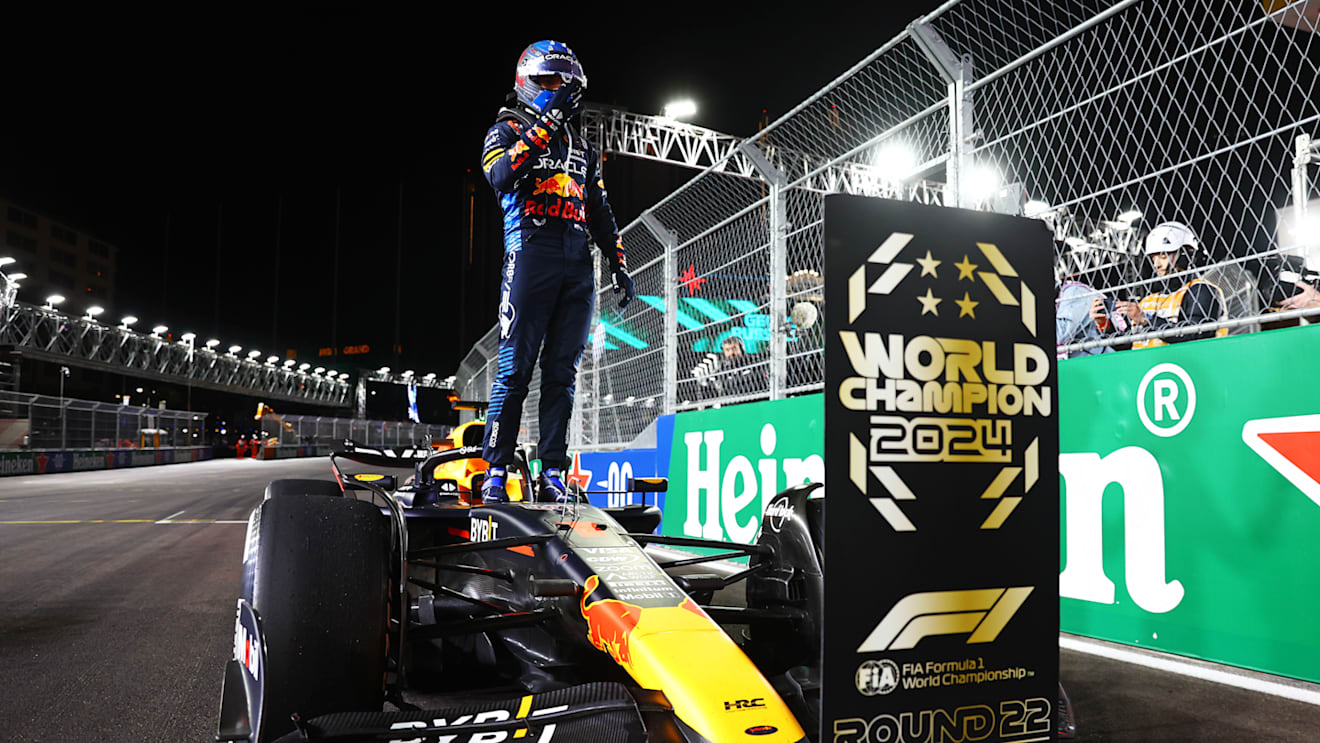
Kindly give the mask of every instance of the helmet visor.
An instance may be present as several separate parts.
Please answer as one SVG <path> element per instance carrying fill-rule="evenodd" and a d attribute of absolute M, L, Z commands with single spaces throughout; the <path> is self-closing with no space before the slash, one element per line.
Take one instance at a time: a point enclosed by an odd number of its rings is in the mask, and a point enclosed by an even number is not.
<path fill-rule="evenodd" d="M 585 85 L 586 79 L 578 62 L 569 55 L 553 53 L 527 60 L 518 70 L 520 74 L 533 79 L 549 75 L 558 75 L 565 83 L 576 77 Z"/>

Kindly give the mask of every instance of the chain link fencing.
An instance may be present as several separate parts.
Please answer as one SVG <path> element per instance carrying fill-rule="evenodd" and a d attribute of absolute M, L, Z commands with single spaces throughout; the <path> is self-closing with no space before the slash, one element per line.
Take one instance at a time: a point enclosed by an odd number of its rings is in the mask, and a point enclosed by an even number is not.
<path fill-rule="evenodd" d="M 0 450 L 75 449 L 170 448 L 204 446 L 210 443 L 206 435 L 208 413 L 133 406 L 16 392 L 0 391 Z"/>
<path fill-rule="evenodd" d="M 425 444 L 428 438 L 438 441 L 446 437 L 454 428 L 450 426 L 405 422 L 356 419 L 301 415 L 281 415 L 283 425 L 269 416 L 262 418 L 263 437 L 267 439 L 274 437 L 279 439 L 279 445 L 324 446 L 339 448 L 347 438 L 361 445 L 398 447 L 419 446 Z"/>
<path fill-rule="evenodd" d="M 823 199 L 829 193 L 853 193 L 1015 214 L 1043 220 L 1054 233 L 1060 357 L 1097 353 L 1160 341 L 1254 331 L 1320 316 L 1320 227 L 1309 169 L 1320 153 L 1310 136 L 1320 129 L 1320 100 L 1313 89 L 1320 69 L 1320 42 L 1313 0 L 1250 2 L 1122 0 L 967 0 L 949 2 L 918 21 L 791 111 L 658 203 L 622 230 L 639 298 L 623 312 L 597 276 L 596 319 L 580 367 L 569 445 L 579 450 L 626 446 L 662 413 L 819 391 L 823 384 Z M 491 387 L 499 328 L 493 328 L 464 359 L 454 384 L 464 398 L 485 399 Z M 1197 239 L 1162 276 L 1143 247 L 1152 227 L 1171 220 L 1186 225 Z M 1181 304 L 1180 288 L 1192 282 L 1210 285 L 1207 306 Z M 536 439 L 536 377 L 524 408 L 524 438 Z"/>

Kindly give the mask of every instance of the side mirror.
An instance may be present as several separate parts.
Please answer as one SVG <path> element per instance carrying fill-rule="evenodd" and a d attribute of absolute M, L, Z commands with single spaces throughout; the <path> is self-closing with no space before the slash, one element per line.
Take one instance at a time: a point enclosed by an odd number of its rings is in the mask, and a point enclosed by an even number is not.
<path fill-rule="evenodd" d="M 458 481 L 453 479 L 439 479 L 434 481 L 436 490 L 440 494 L 446 496 L 458 496 L 460 489 Z"/>
<path fill-rule="evenodd" d="M 628 478 L 626 486 L 626 490 L 630 492 L 643 493 L 656 493 L 667 492 L 668 486 L 668 478 L 664 477 L 638 477 L 636 478 Z"/>

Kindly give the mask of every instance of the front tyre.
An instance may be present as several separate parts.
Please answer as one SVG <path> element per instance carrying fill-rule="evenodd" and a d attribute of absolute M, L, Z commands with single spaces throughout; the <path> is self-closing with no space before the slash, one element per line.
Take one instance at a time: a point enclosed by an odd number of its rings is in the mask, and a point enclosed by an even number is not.
<path fill-rule="evenodd" d="M 267 657 L 261 740 L 270 741 L 294 729 L 289 715 L 296 712 L 305 720 L 329 712 L 378 711 L 382 706 L 385 668 L 390 544 L 388 525 L 376 507 L 366 502 L 340 497 L 286 495 L 266 500 L 261 507 L 253 580 L 253 605 L 261 619 Z"/>

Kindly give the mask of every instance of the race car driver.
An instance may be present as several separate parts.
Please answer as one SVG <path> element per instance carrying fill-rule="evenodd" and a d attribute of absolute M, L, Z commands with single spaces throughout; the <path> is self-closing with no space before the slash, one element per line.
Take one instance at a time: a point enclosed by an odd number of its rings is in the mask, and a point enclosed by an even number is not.
<path fill-rule="evenodd" d="M 1177 326 L 1191 326 L 1223 319 L 1225 310 L 1225 300 L 1220 287 L 1200 277 L 1175 282 L 1172 275 L 1184 272 L 1196 262 L 1201 253 L 1200 243 L 1190 228 L 1180 222 L 1164 222 L 1152 228 L 1145 241 L 1145 253 L 1158 277 L 1167 277 L 1139 302 L 1115 301 L 1115 309 L 1133 324 L 1137 332 L 1155 331 Z M 1132 348 L 1142 348 L 1226 335 L 1227 328 L 1193 334 L 1173 336 L 1164 339 L 1154 338 L 1133 342 Z M 1103 330 L 1108 320 L 1103 298 L 1098 297 L 1092 301 L 1090 315 Z"/>
<path fill-rule="evenodd" d="M 625 254 L 599 169 L 598 154 L 575 126 L 587 80 L 578 59 L 566 45 L 556 41 L 539 41 L 525 48 L 517 64 L 513 92 L 485 138 L 482 156 L 483 173 L 498 196 L 503 214 L 505 253 L 498 314 L 500 334 L 495 377 L 490 396 L 483 455 L 489 467 L 482 489 L 483 502 L 507 501 L 505 486 L 532 372 L 540 355 L 542 382 L 539 412 L 542 498 L 568 499 L 560 472 L 567 463 L 567 426 L 572 407 L 577 367 L 587 339 L 594 300 L 594 281 L 589 236 L 607 257 L 614 293 L 623 293 L 620 309 L 634 297 L 634 284 L 627 271 Z"/>

